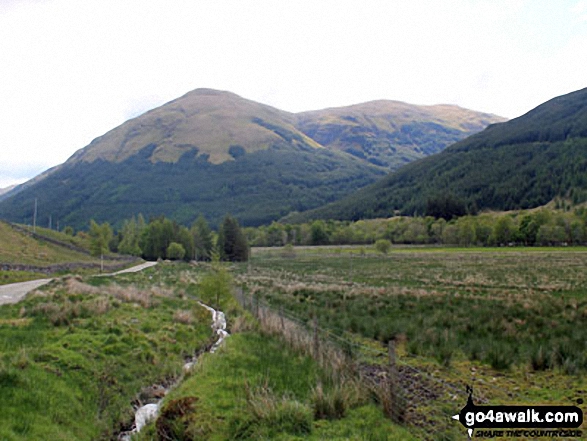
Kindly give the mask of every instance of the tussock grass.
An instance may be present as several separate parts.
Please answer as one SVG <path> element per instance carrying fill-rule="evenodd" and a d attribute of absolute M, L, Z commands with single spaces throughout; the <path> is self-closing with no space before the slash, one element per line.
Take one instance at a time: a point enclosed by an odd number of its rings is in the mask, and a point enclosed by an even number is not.
<path fill-rule="evenodd" d="M 0 394 L 3 398 L 0 407 L 0 439 L 20 440 L 41 439 L 65 439 L 86 440 L 111 439 L 115 430 L 126 427 L 133 419 L 132 405 L 146 385 L 166 384 L 179 375 L 186 358 L 205 346 L 212 337 L 209 312 L 192 301 L 175 293 L 188 287 L 163 283 L 153 286 L 142 282 L 155 275 L 160 282 L 173 281 L 175 268 L 156 268 L 145 274 L 130 274 L 116 279 L 116 284 L 107 278 L 71 278 L 51 283 L 17 305 L 6 305 L 0 308 Z M 187 311 L 191 311 L 192 320 L 175 320 Z"/>
<path fill-rule="evenodd" d="M 566 372 L 587 371 L 587 356 L 584 350 L 584 342 L 587 337 L 587 272 L 583 271 L 587 263 L 587 254 L 579 250 L 527 252 L 523 250 L 446 251 L 435 249 L 433 253 L 424 250 L 392 252 L 386 257 L 350 258 L 332 255 L 326 258 L 315 252 L 302 254 L 296 259 L 257 259 L 253 271 L 239 274 L 238 279 L 252 294 L 281 305 L 301 317 L 309 317 L 316 312 L 321 326 L 340 333 L 349 332 L 384 343 L 401 335 L 405 336 L 408 353 L 434 358 L 442 366 L 450 366 L 464 354 L 469 360 L 479 360 L 499 370 L 507 370 L 520 365 L 534 369 L 560 369 Z"/>

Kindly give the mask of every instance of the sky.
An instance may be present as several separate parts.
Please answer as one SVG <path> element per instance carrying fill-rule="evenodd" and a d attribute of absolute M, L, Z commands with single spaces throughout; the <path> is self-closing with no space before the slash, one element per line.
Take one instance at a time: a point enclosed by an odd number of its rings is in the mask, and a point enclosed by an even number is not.
<path fill-rule="evenodd" d="M 554 97 L 587 87 L 587 0 L 204 0 L 0 0 L 0 188 L 23 182 L 68 159 L 76 151 L 121 123 L 199 87 L 231 91 L 245 98 L 293 112 L 349 105 L 377 99 L 393 99 L 415 104 L 452 104 L 513 119 Z"/>

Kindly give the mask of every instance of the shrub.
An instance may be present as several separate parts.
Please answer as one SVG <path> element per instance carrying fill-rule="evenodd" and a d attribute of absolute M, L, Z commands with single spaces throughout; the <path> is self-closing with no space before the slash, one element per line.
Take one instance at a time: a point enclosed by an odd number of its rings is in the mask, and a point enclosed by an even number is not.
<path fill-rule="evenodd" d="M 379 252 L 383 254 L 387 254 L 389 251 L 391 247 L 391 243 L 389 240 L 385 239 L 380 239 L 375 242 L 375 249 Z"/>

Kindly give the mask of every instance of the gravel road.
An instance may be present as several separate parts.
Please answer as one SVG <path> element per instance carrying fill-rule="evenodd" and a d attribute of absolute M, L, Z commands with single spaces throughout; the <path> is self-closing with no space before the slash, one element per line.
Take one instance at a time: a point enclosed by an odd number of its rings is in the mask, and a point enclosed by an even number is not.
<path fill-rule="evenodd" d="M 0 285 L 0 305 L 19 302 L 29 292 L 52 281 L 54 279 L 40 279 L 36 280 L 4 285 Z M 145 262 L 145 263 L 108 275 L 113 275 L 133 272 L 137 272 L 157 264 L 157 262 Z"/>
<path fill-rule="evenodd" d="M 11 303 L 15 303 L 19 301 L 29 292 L 39 287 L 48 283 L 54 279 L 40 279 L 31 281 L 10 284 L 4 285 L 0 285 L 0 305 L 5 304 Z"/>

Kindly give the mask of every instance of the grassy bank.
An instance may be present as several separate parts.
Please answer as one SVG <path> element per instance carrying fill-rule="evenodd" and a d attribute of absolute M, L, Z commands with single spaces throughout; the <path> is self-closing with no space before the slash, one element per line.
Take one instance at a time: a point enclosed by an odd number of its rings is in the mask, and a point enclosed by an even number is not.
<path fill-rule="evenodd" d="M 88 253 L 89 241 L 88 237 L 70 236 L 60 232 L 43 228 L 37 228 L 34 238 L 23 226 L 15 228 L 4 222 L 0 222 L 0 264 L 13 265 L 7 270 L 0 270 L 0 284 L 7 284 L 49 277 L 54 277 L 73 272 L 67 269 L 68 265 L 82 266 L 75 269 L 74 273 L 95 274 L 100 272 L 101 262 L 99 258 L 93 257 Z M 121 261 L 113 259 L 114 255 L 105 256 L 103 263 L 106 268 L 123 265 Z M 14 265 L 20 267 L 14 270 Z M 132 261 L 127 263 L 132 266 Z"/>
<path fill-rule="evenodd" d="M 383 414 L 382 410 L 350 385 L 344 390 L 338 389 L 328 372 L 319 367 L 313 359 L 287 347 L 281 338 L 267 336 L 256 331 L 247 331 L 235 334 L 226 340 L 225 345 L 219 352 L 202 356 L 190 376 L 165 399 L 160 418 L 140 436 L 140 440 L 163 439 L 178 439 L 224 440 L 235 439 L 268 440 L 408 440 L 415 439 L 403 428 L 393 425 Z M 320 409 L 329 408 L 336 407 L 337 412 L 320 413 Z M 330 400 L 330 405 L 323 403 Z M 317 392 L 318 384 L 321 392 Z"/>
<path fill-rule="evenodd" d="M 186 296 L 186 288 L 195 284 L 193 279 L 183 276 L 183 283 L 178 283 L 178 268 L 154 268 L 137 275 L 129 274 L 116 278 L 71 278 L 53 283 L 29 295 L 22 303 L 0 307 L 0 440 L 86 440 L 109 439 L 114 432 L 133 420 L 132 403 L 144 398 L 144 388 L 154 384 L 164 385 L 180 374 L 185 359 L 212 339 L 209 313 Z"/>

